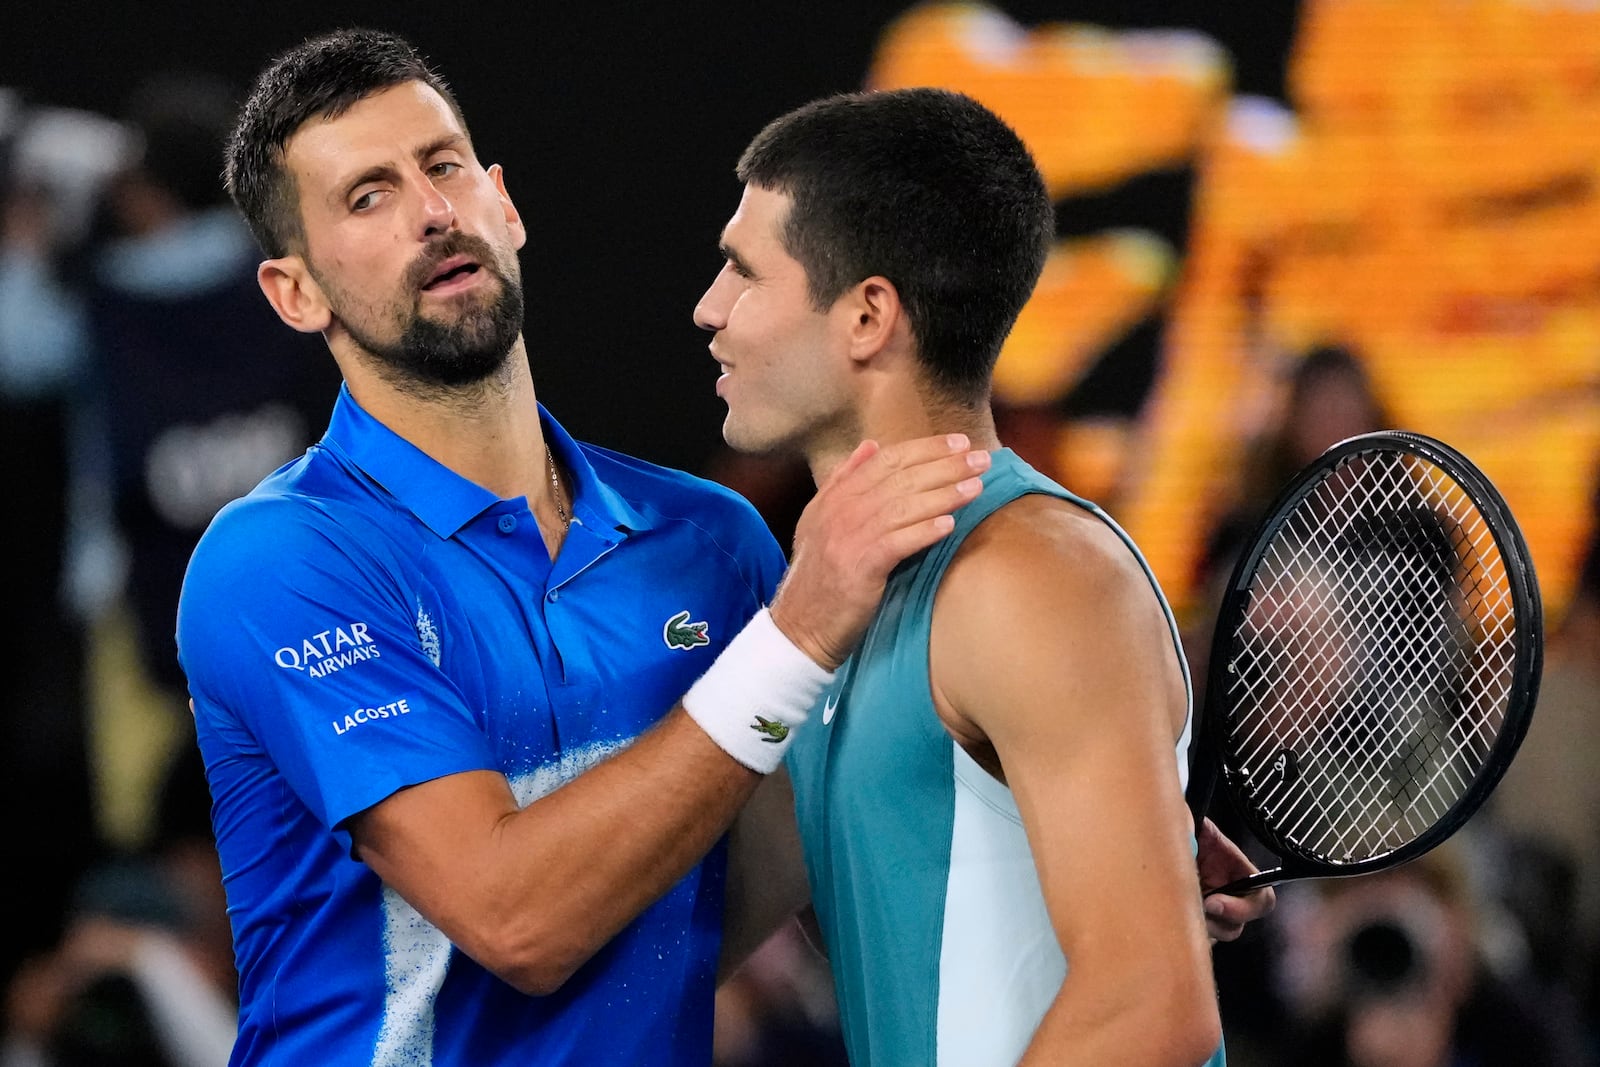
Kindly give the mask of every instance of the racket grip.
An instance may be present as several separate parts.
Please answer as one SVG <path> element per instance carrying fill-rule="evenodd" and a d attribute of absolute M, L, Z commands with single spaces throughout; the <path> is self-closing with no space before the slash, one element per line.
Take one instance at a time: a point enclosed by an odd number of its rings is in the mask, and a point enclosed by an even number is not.
<path fill-rule="evenodd" d="M 1219 894 L 1231 896 L 1241 896 L 1260 889 L 1278 885 L 1290 877 L 1282 866 L 1268 870 L 1261 871 L 1216 888 L 1204 891 L 1203 896 L 1207 897 Z"/>

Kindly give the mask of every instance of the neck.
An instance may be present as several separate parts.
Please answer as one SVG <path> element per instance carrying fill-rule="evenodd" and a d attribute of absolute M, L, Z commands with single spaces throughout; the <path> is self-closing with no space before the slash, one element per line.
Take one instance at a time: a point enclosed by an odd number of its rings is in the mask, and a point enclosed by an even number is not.
<path fill-rule="evenodd" d="M 949 433 L 967 434 L 973 448 L 991 451 L 1001 447 L 989 402 L 983 397 L 969 406 L 923 395 L 919 395 L 896 402 L 867 402 L 860 413 L 859 432 L 850 440 L 837 439 L 820 443 L 806 450 L 806 458 L 815 482 L 820 486 L 863 440 L 874 440 L 882 447 L 921 437 Z"/>
<path fill-rule="evenodd" d="M 500 370 L 486 380 L 459 387 L 421 387 L 388 379 L 368 361 L 346 359 L 339 361 L 352 396 L 377 420 L 442 465 L 504 499 L 526 497 L 537 511 L 542 503 L 554 514 L 543 431 L 539 422 L 536 395 L 523 343 L 519 338 Z"/>

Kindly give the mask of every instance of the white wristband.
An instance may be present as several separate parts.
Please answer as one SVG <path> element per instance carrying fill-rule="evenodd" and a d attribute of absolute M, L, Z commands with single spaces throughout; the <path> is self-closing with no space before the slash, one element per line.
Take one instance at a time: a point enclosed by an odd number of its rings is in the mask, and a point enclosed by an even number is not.
<path fill-rule="evenodd" d="M 798 648 L 777 627 L 766 608 L 761 609 L 732 640 L 706 672 L 691 687 L 680 702 L 691 717 L 724 750 L 742 765 L 765 775 L 779 767 L 796 728 L 805 721 L 813 704 L 834 677 Z"/>

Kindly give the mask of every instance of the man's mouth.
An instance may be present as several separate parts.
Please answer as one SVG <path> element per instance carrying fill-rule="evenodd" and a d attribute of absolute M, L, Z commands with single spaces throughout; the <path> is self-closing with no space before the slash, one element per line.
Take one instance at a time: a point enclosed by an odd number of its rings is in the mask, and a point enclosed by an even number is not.
<path fill-rule="evenodd" d="M 480 264 L 464 256 L 457 256 L 446 259 L 421 287 L 423 291 L 431 292 L 444 291 L 462 287 L 471 282 L 480 271 Z"/>

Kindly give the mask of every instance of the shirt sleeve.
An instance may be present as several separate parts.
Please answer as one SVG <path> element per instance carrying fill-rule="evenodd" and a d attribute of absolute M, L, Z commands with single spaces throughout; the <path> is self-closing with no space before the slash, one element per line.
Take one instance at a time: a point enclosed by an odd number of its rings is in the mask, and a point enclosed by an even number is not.
<path fill-rule="evenodd" d="M 421 548 L 398 544 L 370 519 L 347 519 L 288 498 L 246 498 L 221 511 L 197 547 L 185 578 L 178 618 L 179 657 L 193 699 L 198 731 L 217 750 L 207 759 L 219 768 L 212 789 L 261 787 L 261 777 L 277 774 L 329 830 L 404 787 L 452 773 L 497 767 L 481 716 L 431 658 L 417 622 L 426 582 L 414 561 Z"/>

